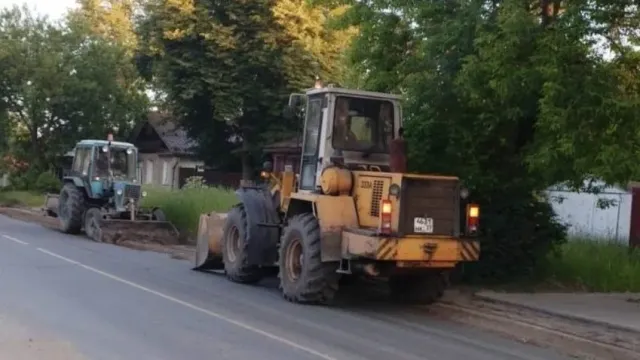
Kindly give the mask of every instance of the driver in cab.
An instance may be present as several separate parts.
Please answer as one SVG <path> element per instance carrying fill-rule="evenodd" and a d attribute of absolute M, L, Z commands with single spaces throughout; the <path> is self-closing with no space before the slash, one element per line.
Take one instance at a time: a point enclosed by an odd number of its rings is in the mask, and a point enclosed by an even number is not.
<path fill-rule="evenodd" d="M 340 147 L 347 148 L 352 148 L 357 146 L 358 140 L 356 136 L 350 128 L 349 100 L 341 98 L 337 100 L 334 121 L 334 136 L 336 136 L 336 142 Z"/>
<path fill-rule="evenodd" d="M 100 149 L 99 151 L 96 151 L 95 161 L 96 167 L 96 175 L 99 177 L 108 177 L 109 175 L 109 157 L 108 152 L 105 152 Z"/>

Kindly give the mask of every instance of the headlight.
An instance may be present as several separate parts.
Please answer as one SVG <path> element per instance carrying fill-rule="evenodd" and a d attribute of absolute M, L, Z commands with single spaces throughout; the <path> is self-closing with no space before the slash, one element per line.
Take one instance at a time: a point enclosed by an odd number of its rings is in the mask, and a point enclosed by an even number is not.
<path fill-rule="evenodd" d="M 145 191 L 143 191 L 141 195 L 143 196 L 141 197 L 146 197 L 147 196 L 147 192 Z"/>
<path fill-rule="evenodd" d="M 123 191 L 120 189 L 119 188 L 116 192 L 117 195 L 122 195 Z"/>
<path fill-rule="evenodd" d="M 400 186 L 397 184 L 392 184 L 389 188 L 389 195 L 391 196 L 395 196 L 395 197 L 399 196 L 400 192 Z"/>

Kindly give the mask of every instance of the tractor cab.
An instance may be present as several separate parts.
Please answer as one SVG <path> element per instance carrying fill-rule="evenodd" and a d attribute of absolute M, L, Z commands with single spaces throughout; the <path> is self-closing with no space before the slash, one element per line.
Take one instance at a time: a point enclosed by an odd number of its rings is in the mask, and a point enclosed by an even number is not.
<path fill-rule="evenodd" d="M 106 140 L 82 140 L 76 146 L 74 159 L 72 167 L 72 175 L 82 180 L 87 186 L 87 196 L 91 199 L 97 200 L 104 199 L 113 199 L 115 207 L 121 211 L 126 210 L 126 203 L 128 199 L 139 200 L 140 195 L 140 186 L 137 177 L 137 149 L 133 144 Z"/>
<path fill-rule="evenodd" d="M 302 158 L 299 191 L 311 191 L 319 187 L 321 174 L 324 168 L 331 165 L 340 165 L 352 170 L 390 172 L 390 153 L 392 141 L 398 137 L 402 126 L 402 114 L 399 96 L 390 94 L 339 88 L 318 86 L 303 94 L 294 94 L 290 99 L 290 106 L 295 107 L 300 106 L 306 100 Z"/>

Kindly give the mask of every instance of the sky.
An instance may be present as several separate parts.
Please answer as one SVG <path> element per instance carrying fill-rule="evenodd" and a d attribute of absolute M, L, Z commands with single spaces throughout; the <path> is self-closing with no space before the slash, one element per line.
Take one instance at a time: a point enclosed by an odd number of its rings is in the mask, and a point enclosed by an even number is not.
<path fill-rule="evenodd" d="M 35 9 L 37 13 L 48 16 L 52 19 L 60 19 L 65 14 L 68 9 L 76 6 L 76 0 L 0 0 L 0 8 L 10 7 L 14 5 L 21 5 L 25 2 L 32 10 Z"/>

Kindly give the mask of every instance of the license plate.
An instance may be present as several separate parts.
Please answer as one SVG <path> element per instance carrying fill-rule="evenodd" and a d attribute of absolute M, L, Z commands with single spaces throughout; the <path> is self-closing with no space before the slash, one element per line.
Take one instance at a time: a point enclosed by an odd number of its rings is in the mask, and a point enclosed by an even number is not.
<path fill-rule="evenodd" d="M 415 217 L 414 220 L 414 232 L 419 233 L 433 233 L 434 227 L 434 223 L 432 218 Z"/>

